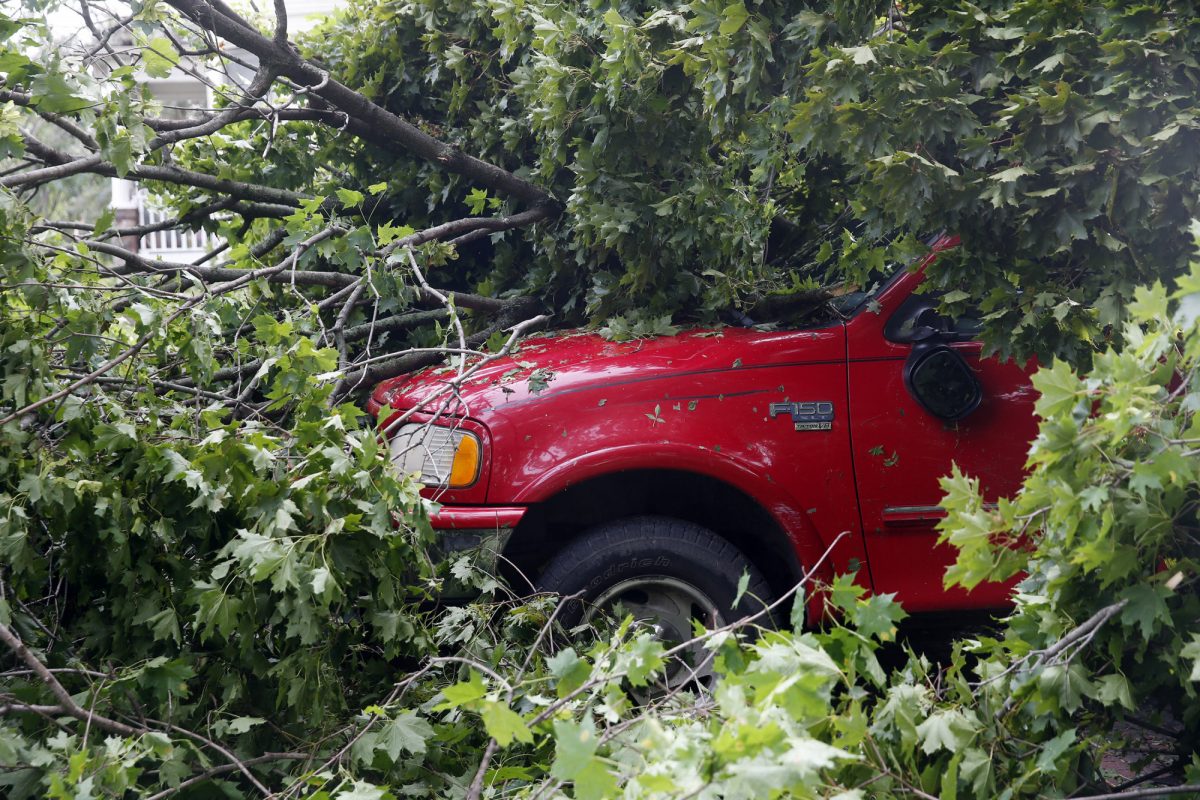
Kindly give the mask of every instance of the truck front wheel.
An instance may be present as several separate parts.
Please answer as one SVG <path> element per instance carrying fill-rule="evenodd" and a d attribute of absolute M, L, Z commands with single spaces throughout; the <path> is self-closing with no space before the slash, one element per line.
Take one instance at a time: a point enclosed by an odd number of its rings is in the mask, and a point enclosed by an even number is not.
<path fill-rule="evenodd" d="M 605 615 L 619 618 L 629 613 L 668 648 L 693 638 L 692 620 L 699 620 L 707 628 L 716 628 L 760 610 L 771 600 L 771 588 L 761 573 L 734 545 L 702 526 L 668 517 L 639 516 L 599 525 L 571 542 L 550 561 L 538 581 L 540 590 L 574 597 L 558 616 L 567 627 Z M 697 644 L 667 668 L 666 685 L 695 681 L 706 685 L 712 673 L 710 655 Z M 750 576 L 745 594 L 737 599 L 738 583 L 744 572 Z M 766 625 L 771 621 L 764 616 L 756 622 Z"/>

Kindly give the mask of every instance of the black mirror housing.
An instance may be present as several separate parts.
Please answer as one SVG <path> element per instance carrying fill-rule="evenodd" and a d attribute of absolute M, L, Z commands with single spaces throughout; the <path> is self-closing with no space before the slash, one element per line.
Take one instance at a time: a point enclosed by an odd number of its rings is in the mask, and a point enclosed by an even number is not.
<path fill-rule="evenodd" d="M 948 421 L 962 420 L 979 407 L 982 397 L 982 387 L 974 372 L 960 354 L 944 344 L 916 346 L 905 366 L 903 378 L 907 389 L 923 408 L 938 418 Z"/>

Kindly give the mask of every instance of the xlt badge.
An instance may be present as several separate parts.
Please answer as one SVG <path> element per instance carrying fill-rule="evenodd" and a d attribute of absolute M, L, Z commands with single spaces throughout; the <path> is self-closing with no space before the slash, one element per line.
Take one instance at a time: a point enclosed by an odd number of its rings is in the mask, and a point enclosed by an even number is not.
<path fill-rule="evenodd" d="M 784 402 L 772 403 L 769 408 L 769 415 L 773 418 L 781 414 L 790 414 L 796 431 L 822 431 L 831 430 L 834 416 L 834 407 L 831 401 L 801 401 L 799 402 Z"/>

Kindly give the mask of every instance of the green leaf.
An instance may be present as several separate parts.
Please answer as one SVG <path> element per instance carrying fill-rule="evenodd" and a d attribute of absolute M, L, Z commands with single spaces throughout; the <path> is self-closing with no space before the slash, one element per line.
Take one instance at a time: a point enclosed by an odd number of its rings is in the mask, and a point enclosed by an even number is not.
<path fill-rule="evenodd" d="M 643 633 L 627 646 L 618 659 L 619 668 L 626 672 L 627 678 L 634 687 L 646 686 L 649 677 L 663 667 L 664 646 L 660 640 L 648 633 Z"/>
<path fill-rule="evenodd" d="M 328 589 L 332 589 L 337 583 L 333 580 L 332 575 L 328 569 L 322 566 L 312 570 L 311 577 L 311 587 L 313 594 L 319 597 L 324 595 Z"/>
<path fill-rule="evenodd" d="M 1060 770 L 1058 760 L 1070 747 L 1076 739 L 1076 732 L 1074 728 L 1070 728 L 1041 745 L 1041 751 L 1036 762 L 1037 768 L 1043 772 L 1056 775 Z"/>
<path fill-rule="evenodd" d="M 486 190 L 477 188 L 470 191 L 465 199 L 465 201 L 471 213 L 477 215 L 483 213 L 486 208 L 488 197 L 488 193 Z"/>
<path fill-rule="evenodd" d="M 1015 181 L 1021 177 L 1035 174 L 1024 166 L 1014 166 L 996 173 L 990 176 L 991 180 L 1001 183 L 1007 183 Z"/>
<path fill-rule="evenodd" d="M 591 760 L 597 749 L 599 742 L 594 726 L 590 724 L 583 724 L 570 720 L 555 720 L 553 724 L 555 747 L 555 758 L 550 771 L 552 776 L 561 780 L 574 780 Z"/>
<path fill-rule="evenodd" d="M 115 219 L 115 211 L 112 207 L 108 207 L 104 211 L 97 219 L 92 232 L 94 236 L 107 231 L 112 227 Z"/>
<path fill-rule="evenodd" d="M 929 755 L 942 749 L 955 754 L 971 740 L 978 725 L 971 720 L 959 709 L 945 709 L 934 713 L 916 727 L 916 732 L 920 739 L 922 751 Z"/>
<path fill-rule="evenodd" d="M 1067 666 L 1053 665 L 1045 668 L 1037 678 L 1042 697 L 1038 707 L 1050 710 L 1059 709 L 1071 713 L 1078 709 L 1085 695 L 1093 693 L 1094 689 L 1084 668 L 1077 663 L 1073 663 Z"/>
<path fill-rule="evenodd" d="M 53 72 L 40 75 L 31 83 L 32 97 L 40 111 L 60 113 L 69 113 L 81 110 L 93 105 L 93 101 L 82 96 L 78 91 L 78 86 L 72 86 L 62 74 Z"/>
<path fill-rule="evenodd" d="M 386 753 L 390 761 L 394 763 L 399 760 L 401 753 L 407 752 L 416 755 L 425 755 L 427 746 L 427 741 L 433 737 L 434 731 L 431 725 L 414 711 L 406 711 L 387 723 L 379 732 L 376 739 L 375 748 Z"/>
<path fill-rule="evenodd" d="M 1008 40 L 1021 38 L 1027 34 L 1026 28 L 1016 27 L 991 27 L 984 30 L 985 35 L 990 38 L 1002 40 Z"/>
<path fill-rule="evenodd" d="M 969 782 L 977 796 L 985 796 L 987 787 L 992 783 L 993 759 L 989 753 L 979 747 L 972 747 L 963 750 L 960 772 L 963 779 Z"/>
<path fill-rule="evenodd" d="M 239 717 L 234 719 L 229 722 L 228 727 L 229 732 L 236 734 L 241 734 L 248 731 L 252 728 L 264 723 L 265 719 L 258 717 Z"/>
<path fill-rule="evenodd" d="M 1191 641 L 1184 646 L 1180 652 L 1180 656 L 1185 659 L 1192 659 L 1192 665 L 1189 680 L 1195 682 L 1200 680 L 1200 634 L 1194 633 L 1191 636 Z"/>
<path fill-rule="evenodd" d="M 856 583 L 856 574 L 840 574 L 835 576 L 829 588 L 829 599 L 836 607 L 846 612 L 851 612 L 857 607 L 859 600 L 867 591 L 866 587 Z"/>
<path fill-rule="evenodd" d="M 354 190 L 343 188 L 337 188 L 336 193 L 339 201 L 343 206 L 351 208 L 361 205 L 365 198 L 361 192 Z"/>
<path fill-rule="evenodd" d="M 552 675 L 557 679 L 556 688 L 557 695 L 561 698 L 576 690 L 586 682 L 592 672 L 589 663 L 579 657 L 573 648 L 567 647 L 547 659 L 546 663 Z"/>
<path fill-rule="evenodd" d="M 844 48 L 842 48 L 842 52 L 850 57 L 853 63 L 857 65 L 863 65 L 877 61 L 872 48 L 866 45 Z"/>
<path fill-rule="evenodd" d="M 344 788 L 335 796 L 337 800 L 384 800 L 393 796 L 383 788 L 365 781 L 355 780 L 348 788 Z"/>
<path fill-rule="evenodd" d="M 180 58 L 169 39 L 162 37 L 157 37 L 147 42 L 142 52 L 142 63 L 148 77 L 161 79 L 168 77 Z"/>
<path fill-rule="evenodd" d="M 1171 591 L 1164 586 L 1157 584 L 1141 583 L 1123 591 L 1120 596 L 1128 601 L 1120 616 L 1121 621 L 1126 624 L 1136 625 L 1141 628 L 1141 635 L 1148 640 L 1153 636 L 1157 628 L 1156 623 L 1161 623 L 1168 627 L 1174 626 L 1165 600 L 1171 595 Z"/>
<path fill-rule="evenodd" d="M 807 604 L 807 598 L 802 585 L 796 591 L 793 597 L 789 614 L 789 620 L 793 630 L 802 631 L 806 620 Z"/>
<path fill-rule="evenodd" d="M 722 20 L 719 26 L 719 34 L 727 36 L 737 32 L 745 25 L 749 17 L 749 13 L 744 3 L 739 2 L 727 6 L 722 13 Z"/>
<path fill-rule="evenodd" d="M 228 595 L 217 585 L 205 582 L 198 582 L 197 609 L 195 618 L 201 630 L 201 640 L 206 641 L 214 632 L 227 639 L 236 631 L 239 617 L 243 604 L 240 598 Z"/>
<path fill-rule="evenodd" d="M 174 640 L 177 644 L 181 643 L 181 632 L 177 615 L 173 608 L 167 608 L 145 620 L 151 624 L 151 630 L 155 640 L 160 641 L 169 639 Z"/>
<path fill-rule="evenodd" d="M 1135 708 L 1129 683 L 1124 676 L 1117 674 L 1112 674 L 1101 677 L 1096 681 L 1097 685 L 1096 698 L 1102 703 L 1109 706 L 1117 704 L 1131 711 Z"/>
<path fill-rule="evenodd" d="M 873 595 L 865 601 L 860 601 L 851 614 L 855 626 L 863 636 L 876 637 L 883 641 L 889 641 L 894 638 L 897 630 L 896 624 L 907 616 L 900 605 L 895 602 L 895 593 Z"/>
<path fill-rule="evenodd" d="M 738 582 L 734 600 L 732 601 L 731 608 L 736 608 L 745 594 L 747 590 L 750 578 L 749 570 L 743 570 Z"/>
<path fill-rule="evenodd" d="M 514 712 L 504 703 L 496 701 L 486 701 L 481 704 L 480 714 L 487 732 L 502 747 L 507 747 L 514 739 L 527 743 L 532 743 L 533 739 L 532 733 L 520 715 Z"/>
<path fill-rule="evenodd" d="M 468 681 L 454 684 L 443 689 L 444 702 L 437 707 L 438 710 L 447 710 L 471 703 L 483 698 L 487 692 L 486 686 L 483 684 L 481 675 L 477 671 L 472 670 Z"/>
<path fill-rule="evenodd" d="M 1072 412 L 1080 400 L 1083 387 L 1074 371 L 1066 362 L 1055 360 L 1051 367 L 1040 369 L 1032 378 L 1033 387 L 1038 391 L 1040 396 L 1035 403 L 1035 412 L 1044 419 L 1050 419 Z"/>
<path fill-rule="evenodd" d="M 619 785 L 607 766 L 598 757 L 592 757 L 576 776 L 574 784 L 576 800 L 600 800 L 606 797 L 613 797 L 618 795 Z"/>
<path fill-rule="evenodd" d="M 147 662 L 140 670 L 139 681 L 153 691 L 161 698 L 165 699 L 170 696 L 186 697 L 189 692 L 187 681 L 196 676 L 195 668 L 182 659 L 170 660 L 164 657 L 157 657 Z"/>

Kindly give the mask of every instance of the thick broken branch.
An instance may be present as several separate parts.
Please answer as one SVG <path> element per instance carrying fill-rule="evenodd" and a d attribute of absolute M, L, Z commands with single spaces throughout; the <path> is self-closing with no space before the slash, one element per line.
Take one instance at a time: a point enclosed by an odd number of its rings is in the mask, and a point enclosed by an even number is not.
<path fill-rule="evenodd" d="M 113 178 L 122 177 L 134 180 L 152 180 L 195 187 L 249 201 L 297 207 L 305 200 L 312 199 L 309 195 L 271 187 L 226 179 L 173 166 L 159 165 L 138 165 L 132 167 L 122 176 L 113 164 L 104 161 L 99 153 L 76 158 L 47 146 L 28 133 L 22 133 L 28 151 L 52 166 L 20 172 L 0 179 L 0 186 L 11 188 L 24 188 L 38 186 L 76 174 L 90 173 Z"/>
<path fill-rule="evenodd" d="M 339 82 L 311 63 L 301 58 L 289 43 L 280 44 L 260 34 L 218 0 L 168 0 L 169 4 L 197 24 L 254 55 L 262 64 L 270 66 L 302 86 L 310 87 L 309 92 L 350 115 L 349 127 L 356 135 L 388 150 L 402 149 L 483 186 L 511 196 L 533 205 L 546 204 L 558 209 L 558 202 L 543 189 L 497 166 L 473 157 L 433 137 Z"/>
<path fill-rule="evenodd" d="M 187 139 L 211 135 L 237 120 L 242 113 L 249 111 L 253 104 L 263 97 L 270 88 L 276 76 L 269 68 L 264 67 L 256 75 L 246 91 L 246 97 L 241 101 L 195 125 L 161 132 L 149 143 L 149 150 L 153 151 L 166 145 Z"/>

